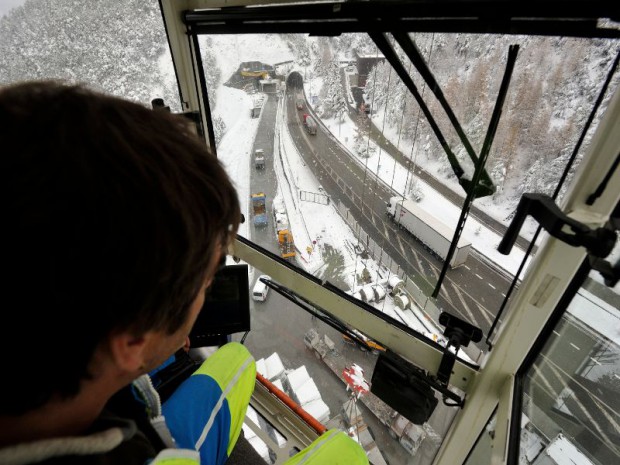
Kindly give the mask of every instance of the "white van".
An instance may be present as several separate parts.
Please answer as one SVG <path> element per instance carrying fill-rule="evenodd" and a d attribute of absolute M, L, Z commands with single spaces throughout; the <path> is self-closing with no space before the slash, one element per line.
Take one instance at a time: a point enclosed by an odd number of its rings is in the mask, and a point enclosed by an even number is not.
<path fill-rule="evenodd" d="M 262 149 L 257 149 L 255 152 L 255 168 L 258 169 L 264 169 L 265 167 L 265 163 L 264 150 Z"/>
<path fill-rule="evenodd" d="M 266 275 L 260 275 L 256 281 L 252 291 L 252 299 L 256 301 L 265 301 L 269 290 L 268 286 L 259 279 L 264 278 L 270 280 L 270 276 Z"/>

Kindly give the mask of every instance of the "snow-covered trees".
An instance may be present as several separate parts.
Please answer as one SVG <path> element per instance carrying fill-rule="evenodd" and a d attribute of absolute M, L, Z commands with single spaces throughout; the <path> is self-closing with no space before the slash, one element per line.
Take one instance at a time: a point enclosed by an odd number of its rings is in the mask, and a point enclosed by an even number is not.
<path fill-rule="evenodd" d="M 504 71 L 509 44 L 519 42 L 520 50 L 500 122 L 487 163 L 487 168 L 499 188 L 493 198 L 496 203 L 513 202 L 524 191 L 550 192 L 554 189 L 568 159 L 566 153 L 574 146 L 579 127 L 583 125 L 598 91 L 597 86 L 606 72 L 614 55 L 608 42 L 587 43 L 581 40 L 532 37 L 516 39 L 504 36 L 480 36 L 461 34 L 411 34 L 415 41 L 476 153 L 481 150 Z M 397 133 L 402 145 L 419 144 L 427 149 L 422 151 L 429 159 L 441 163 L 437 174 L 444 178 L 455 177 L 447 161 L 445 152 L 410 92 L 391 69 L 391 65 L 384 61 L 379 63 L 369 72 L 365 89 L 365 99 L 373 107 L 373 121 L 378 128 Z M 396 50 L 437 123 L 450 148 L 464 164 L 471 165 L 468 155 L 441 106 L 397 45 Z M 349 39 L 341 38 L 339 44 L 350 43 L 370 51 L 372 45 L 361 47 L 362 39 L 357 35 Z"/>
<path fill-rule="evenodd" d="M 175 83 L 164 78 L 160 60 L 166 49 L 166 40 L 157 1 L 129 0 L 111 2 L 100 0 L 81 2 L 70 0 L 52 0 L 45 2 L 26 2 L 0 19 L 0 84 L 32 79 L 51 78 L 65 79 L 71 82 L 83 82 L 108 93 L 125 97 L 149 105 L 153 98 L 160 97 L 174 110 L 178 111 L 178 97 Z"/>
<path fill-rule="evenodd" d="M 220 85 L 222 78 L 220 69 L 215 65 L 217 61 L 215 56 L 211 38 L 207 37 L 204 43 L 204 46 L 201 46 L 202 60 L 204 64 L 204 71 L 207 88 L 209 92 L 209 103 L 211 108 L 215 108 L 216 101 L 215 94 L 215 90 Z"/>
<path fill-rule="evenodd" d="M 553 190 L 599 91 L 601 82 L 616 54 L 615 42 L 559 38 L 420 33 L 411 35 L 431 70 L 475 151 L 481 150 L 505 66 L 508 46 L 515 42 L 521 46 L 501 118 L 486 167 L 499 187 L 492 200 L 497 203 L 513 202 L 519 193 L 527 191 L 549 192 Z M 0 85 L 27 79 L 57 78 L 86 83 L 101 90 L 150 105 L 152 98 L 161 97 L 175 111 L 180 111 L 175 78 L 165 72 L 171 69 L 157 0 L 128 0 L 79 2 L 74 0 L 40 0 L 26 2 L 0 19 Z M 410 156 L 417 154 L 418 162 L 439 162 L 436 174 L 443 178 L 454 177 L 443 149 L 416 101 L 388 63 L 383 61 L 368 72 L 365 93 L 366 102 L 372 105 L 371 121 L 381 130 L 397 135 L 399 148 L 412 147 Z M 295 64 L 303 69 L 307 78 L 319 76 L 323 86 L 319 95 L 316 83 L 311 96 L 320 95 L 317 114 L 341 120 L 350 109 L 341 73 L 342 60 L 354 60 L 354 52 L 378 56 L 376 47 L 367 34 L 343 34 L 338 37 L 310 37 L 300 34 L 281 34 L 295 56 Z M 468 156 L 446 115 L 407 57 L 395 46 L 397 52 L 454 153 L 467 162 Z M 223 79 L 208 38 L 200 38 L 208 90 L 215 89 Z M 372 149 L 365 129 L 360 126 L 354 136 L 357 154 L 368 157 Z M 218 141 L 224 129 L 222 120 L 213 120 Z M 215 92 L 209 92 L 211 108 L 215 107 Z M 612 88 L 617 87 L 619 78 L 615 76 Z"/>
<path fill-rule="evenodd" d="M 224 121 L 220 116 L 215 116 L 217 117 L 213 118 L 214 131 L 216 146 L 218 145 L 225 133 L 226 129 L 226 125 Z"/>
<path fill-rule="evenodd" d="M 543 193 L 549 195 L 553 194 L 560 178 L 564 172 L 571 154 L 571 150 L 567 148 L 561 152 L 557 157 L 547 160 L 543 157 L 537 158 L 530 167 L 523 178 L 523 181 L 517 189 L 518 194 L 529 192 Z M 581 158 L 580 155 L 569 171 L 567 178 L 570 180 L 576 171 L 576 167 Z M 565 183 L 559 193 L 559 198 L 562 198 L 567 189 L 568 183 Z"/>
<path fill-rule="evenodd" d="M 334 116 L 341 122 L 348 109 L 348 106 L 345 94 L 345 90 L 343 85 L 340 67 L 338 63 L 334 61 L 332 61 L 325 66 L 324 82 L 325 104 L 327 117 Z"/>

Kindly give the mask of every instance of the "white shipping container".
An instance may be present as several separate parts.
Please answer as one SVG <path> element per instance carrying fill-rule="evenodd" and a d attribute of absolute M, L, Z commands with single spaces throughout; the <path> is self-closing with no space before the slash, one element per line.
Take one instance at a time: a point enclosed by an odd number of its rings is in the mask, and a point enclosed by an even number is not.
<path fill-rule="evenodd" d="M 392 197 L 387 208 L 387 213 L 394 221 L 413 235 L 430 249 L 438 256 L 445 260 L 447 256 L 454 233 L 449 227 L 426 211 L 422 209 L 414 202 L 410 200 L 397 197 Z M 469 254 L 471 247 L 471 243 L 461 235 L 449 265 L 454 268 L 464 264 Z"/>

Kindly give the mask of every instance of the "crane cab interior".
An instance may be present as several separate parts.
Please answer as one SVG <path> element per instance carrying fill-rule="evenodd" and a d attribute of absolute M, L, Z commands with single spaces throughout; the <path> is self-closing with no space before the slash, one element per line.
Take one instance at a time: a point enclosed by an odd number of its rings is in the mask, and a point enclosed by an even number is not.
<path fill-rule="evenodd" d="M 192 118 L 201 137 L 222 160 L 239 191 L 245 219 L 229 252 L 231 265 L 246 271 L 251 321 L 228 331 L 229 337 L 247 345 L 256 358 L 259 374 L 244 428 L 245 439 L 265 463 L 283 463 L 293 451 L 303 449 L 327 427 L 342 428 L 363 445 L 373 465 L 523 464 L 532 465 L 573 463 L 604 465 L 620 462 L 620 252 L 618 233 L 620 226 L 620 9 L 610 1 L 506 1 L 446 0 L 345 1 L 161 0 L 136 9 L 127 24 L 156 24 L 160 51 L 146 58 L 163 80 L 151 86 L 153 103 Z M 132 95 L 121 83 L 105 90 Z M 252 203 L 260 192 L 260 221 Z"/>

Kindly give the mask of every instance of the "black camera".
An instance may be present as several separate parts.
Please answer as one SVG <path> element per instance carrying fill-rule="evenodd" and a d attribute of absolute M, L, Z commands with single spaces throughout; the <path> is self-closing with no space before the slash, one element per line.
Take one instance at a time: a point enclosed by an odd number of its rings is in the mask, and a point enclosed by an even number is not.
<path fill-rule="evenodd" d="M 244 264 L 237 264 L 223 267 L 216 274 L 210 287 L 207 291 L 202 309 L 190 333 L 190 344 L 191 348 L 220 345 L 228 341 L 228 335 L 239 332 L 245 332 L 250 330 L 250 313 L 249 290 L 248 265 Z"/>

